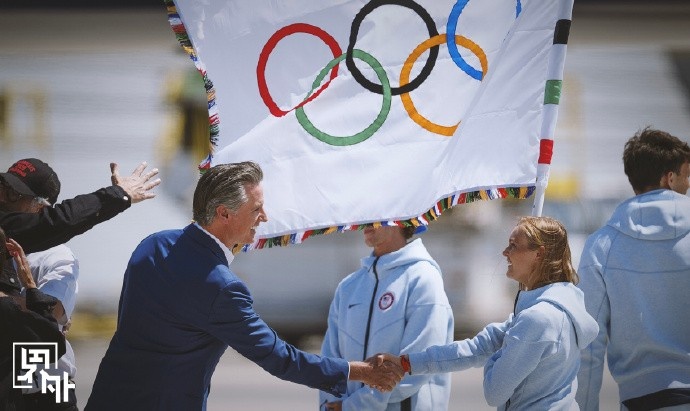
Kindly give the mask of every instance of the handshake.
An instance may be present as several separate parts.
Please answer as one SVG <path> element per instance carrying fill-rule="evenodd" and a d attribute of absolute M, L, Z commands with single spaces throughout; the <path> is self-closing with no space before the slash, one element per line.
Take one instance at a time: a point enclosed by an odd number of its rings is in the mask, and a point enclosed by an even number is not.
<path fill-rule="evenodd" d="M 410 371 L 408 362 L 406 369 L 400 356 L 384 353 L 379 353 L 363 361 L 356 361 L 350 362 L 350 375 L 349 379 L 355 381 L 360 381 L 369 386 L 383 392 L 387 392 L 393 390 L 403 377 L 405 373 Z"/>

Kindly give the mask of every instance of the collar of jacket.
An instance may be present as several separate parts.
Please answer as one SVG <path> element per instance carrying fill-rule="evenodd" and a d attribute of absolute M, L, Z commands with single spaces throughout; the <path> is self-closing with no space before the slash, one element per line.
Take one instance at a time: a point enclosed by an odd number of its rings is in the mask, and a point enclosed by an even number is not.
<path fill-rule="evenodd" d="M 369 272 L 373 275 L 373 268 L 375 260 L 379 279 L 384 278 L 390 271 L 396 267 L 405 265 L 425 259 L 428 254 L 422 244 L 421 239 L 414 239 L 398 250 L 379 256 L 377 262 L 377 257 L 372 253 L 368 256 L 361 259 L 361 267 Z"/>
<path fill-rule="evenodd" d="M 184 234 L 189 236 L 196 242 L 213 253 L 213 254 L 228 266 L 230 262 L 218 243 L 211 235 L 205 232 L 198 226 L 194 223 L 192 223 L 183 229 Z"/>

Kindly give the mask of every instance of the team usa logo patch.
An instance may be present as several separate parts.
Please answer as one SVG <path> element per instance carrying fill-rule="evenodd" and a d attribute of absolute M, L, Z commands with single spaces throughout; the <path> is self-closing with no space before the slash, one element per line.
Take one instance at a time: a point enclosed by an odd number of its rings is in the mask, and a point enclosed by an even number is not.
<path fill-rule="evenodd" d="M 386 293 L 382 295 L 378 303 L 379 308 L 383 311 L 387 310 L 389 308 L 393 305 L 395 299 L 394 295 L 390 292 L 386 292 Z"/>

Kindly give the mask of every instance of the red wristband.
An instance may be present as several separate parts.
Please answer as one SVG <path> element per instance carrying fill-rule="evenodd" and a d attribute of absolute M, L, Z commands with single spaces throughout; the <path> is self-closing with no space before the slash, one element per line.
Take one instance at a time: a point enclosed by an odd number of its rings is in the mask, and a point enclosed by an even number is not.
<path fill-rule="evenodd" d="M 411 366 L 409 360 L 409 358 L 405 355 L 401 355 L 400 358 L 401 365 L 405 373 L 406 371 L 409 375 L 411 372 Z"/>

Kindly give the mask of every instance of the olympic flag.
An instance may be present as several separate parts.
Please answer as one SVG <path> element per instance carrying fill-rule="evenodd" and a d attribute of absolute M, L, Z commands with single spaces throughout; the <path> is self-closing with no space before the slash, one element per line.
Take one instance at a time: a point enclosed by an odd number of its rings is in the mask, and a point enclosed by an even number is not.
<path fill-rule="evenodd" d="M 178 39 L 204 77 L 209 104 L 210 136 L 214 149 L 202 166 L 249 160 L 259 163 L 265 172 L 265 201 L 269 222 L 258 228 L 257 241 L 244 249 L 299 243 L 311 235 L 354 229 L 371 224 L 425 225 L 453 205 L 477 200 L 510 197 L 525 198 L 546 186 L 573 0 L 286 0 L 166 0 L 170 22 Z"/>

